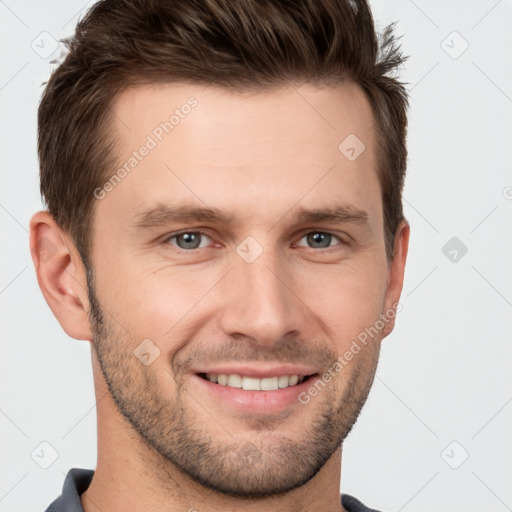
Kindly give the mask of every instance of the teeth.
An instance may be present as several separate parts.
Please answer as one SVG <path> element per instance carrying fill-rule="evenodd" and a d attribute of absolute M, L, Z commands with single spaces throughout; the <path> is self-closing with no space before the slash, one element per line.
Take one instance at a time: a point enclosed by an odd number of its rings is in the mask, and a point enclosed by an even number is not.
<path fill-rule="evenodd" d="M 242 388 L 245 390 L 259 390 L 261 389 L 260 384 L 261 380 L 257 378 L 246 377 L 242 377 Z"/>
<path fill-rule="evenodd" d="M 288 375 L 263 378 L 262 379 L 251 377 L 243 376 L 236 374 L 222 374 L 206 373 L 206 379 L 212 382 L 225 386 L 237 388 L 242 388 L 245 390 L 256 390 L 269 391 L 281 389 L 293 386 L 299 384 L 304 380 L 304 376 L 292 375 Z"/>
<path fill-rule="evenodd" d="M 289 381 L 289 386 L 292 386 L 297 384 L 298 382 L 298 376 L 296 375 L 291 375 Z"/>
<path fill-rule="evenodd" d="M 275 390 L 279 389 L 278 383 L 279 379 L 278 377 L 274 377 L 270 378 L 265 378 L 261 379 L 260 388 L 262 390 Z"/>
<path fill-rule="evenodd" d="M 241 388 L 243 384 L 243 383 L 242 379 L 240 375 L 232 374 L 227 376 L 227 385 L 231 387 Z"/>
<path fill-rule="evenodd" d="M 284 376 L 280 376 L 278 379 L 278 384 L 279 388 L 285 388 L 289 386 L 289 376 L 285 375 Z"/>

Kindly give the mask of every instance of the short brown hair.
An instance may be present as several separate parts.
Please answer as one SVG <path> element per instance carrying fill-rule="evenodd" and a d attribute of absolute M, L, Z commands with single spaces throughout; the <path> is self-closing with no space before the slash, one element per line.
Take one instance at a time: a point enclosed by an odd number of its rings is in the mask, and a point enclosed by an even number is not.
<path fill-rule="evenodd" d="M 393 34 L 394 24 L 388 25 L 379 37 L 376 33 L 370 9 L 365 0 L 104 0 L 95 4 L 78 24 L 75 35 L 64 41 L 70 52 L 51 77 L 44 92 L 38 111 L 38 151 L 40 163 L 41 193 L 49 211 L 60 226 L 70 235 L 87 267 L 89 262 L 94 210 L 94 190 L 105 182 L 112 173 L 115 157 L 115 144 L 108 132 L 112 115 L 111 105 L 114 97 L 127 87 L 140 84 L 181 82 L 217 86 L 236 91 L 264 91 L 283 86 L 290 82 L 332 85 L 354 82 L 363 89 L 372 107 L 377 131 L 377 162 L 383 202 L 387 259 L 392 258 L 394 237 L 399 223 L 403 218 L 402 195 L 406 166 L 407 95 L 403 84 L 391 76 L 405 60 Z"/>

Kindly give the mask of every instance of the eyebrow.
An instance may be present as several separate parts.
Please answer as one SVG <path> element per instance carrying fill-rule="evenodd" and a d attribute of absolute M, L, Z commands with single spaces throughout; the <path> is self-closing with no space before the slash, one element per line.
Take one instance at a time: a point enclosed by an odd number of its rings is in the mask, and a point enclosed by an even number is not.
<path fill-rule="evenodd" d="M 180 206 L 174 208 L 164 204 L 158 204 L 157 206 L 141 212 L 135 216 L 132 227 L 139 229 L 153 228 L 163 226 L 170 223 L 205 222 L 213 222 L 213 223 L 230 225 L 234 223 L 234 216 L 226 213 L 216 208 L 189 206 Z"/>
<path fill-rule="evenodd" d="M 304 209 L 299 210 L 292 218 L 298 223 L 317 223 L 321 222 L 338 223 L 354 223 L 367 224 L 369 217 L 368 213 L 354 206 L 346 204 L 348 205 L 336 205 L 332 207 L 313 209 L 308 210 Z"/>
<path fill-rule="evenodd" d="M 231 226 L 236 223 L 236 216 L 216 208 L 192 206 L 185 205 L 174 207 L 164 204 L 160 204 L 136 214 L 131 226 L 138 230 L 148 229 L 160 227 L 173 223 L 207 222 Z M 368 224 L 368 213 L 352 205 L 346 204 L 337 204 L 330 207 L 307 209 L 301 208 L 291 217 L 296 224 L 314 223 L 349 223 Z"/>

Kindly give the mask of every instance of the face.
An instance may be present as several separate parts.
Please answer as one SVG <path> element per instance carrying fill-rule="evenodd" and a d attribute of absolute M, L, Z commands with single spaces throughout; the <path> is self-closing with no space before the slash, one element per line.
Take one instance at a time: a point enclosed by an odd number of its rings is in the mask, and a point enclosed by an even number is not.
<path fill-rule="evenodd" d="M 94 346 L 102 372 L 119 412 L 147 450 L 155 453 L 164 465 L 173 466 L 209 488 L 240 497 L 268 496 L 288 491 L 308 482 L 335 452 L 355 422 L 372 384 L 383 334 L 381 317 L 388 314 L 397 298 L 388 289 L 390 270 L 385 254 L 382 203 L 375 161 L 375 137 L 371 109 L 361 90 L 351 84 L 336 88 L 319 88 L 308 85 L 252 95 L 240 95 L 213 88 L 185 85 L 158 85 L 127 90 L 115 100 L 112 130 L 118 145 L 118 174 L 96 196 L 92 257 L 94 278 L 89 281 Z M 361 333 L 377 325 L 379 331 L 362 342 Z"/>

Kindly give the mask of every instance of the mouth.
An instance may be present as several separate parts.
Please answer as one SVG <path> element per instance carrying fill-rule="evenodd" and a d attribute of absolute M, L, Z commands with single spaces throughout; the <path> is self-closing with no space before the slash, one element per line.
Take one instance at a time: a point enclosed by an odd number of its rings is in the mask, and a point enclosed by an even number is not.
<path fill-rule="evenodd" d="M 213 406 L 217 405 L 224 414 L 231 410 L 234 414 L 244 413 L 258 415 L 276 413 L 286 410 L 299 410 L 302 405 L 299 397 L 310 388 L 320 376 L 321 369 L 309 365 L 283 364 L 261 364 L 257 365 L 246 362 L 235 365 L 231 364 L 212 364 L 207 367 L 197 367 L 192 369 L 190 382 L 193 389 L 197 390 L 197 397 L 204 397 L 207 402 Z"/>
<path fill-rule="evenodd" d="M 276 391 L 297 386 L 308 380 L 313 378 L 316 374 L 306 375 L 300 375 L 296 374 L 268 376 L 261 378 L 251 376 L 236 374 L 214 373 L 198 373 L 197 375 L 203 379 L 215 384 L 232 388 L 242 389 L 246 391 Z"/>

